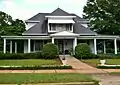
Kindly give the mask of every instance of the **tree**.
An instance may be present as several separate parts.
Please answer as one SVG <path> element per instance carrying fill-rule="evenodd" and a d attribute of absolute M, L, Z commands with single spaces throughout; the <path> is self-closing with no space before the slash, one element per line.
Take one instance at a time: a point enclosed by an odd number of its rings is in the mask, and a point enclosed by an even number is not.
<path fill-rule="evenodd" d="M 120 0 L 88 0 L 86 6 L 84 6 L 84 8 L 83 13 L 84 11 L 83 17 L 89 20 L 90 20 L 90 24 L 89 25 L 90 29 L 91 29 L 96 32 L 100 34 L 104 34 L 119 35 L 120 33 Z"/>
<path fill-rule="evenodd" d="M 15 35 L 21 35 L 25 30 L 25 24 L 22 20 L 16 19 L 16 20 L 12 22 L 12 25 L 14 29 L 16 29 L 14 32 Z"/>
<path fill-rule="evenodd" d="M 25 23 L 21 20 L 17 19 L 13 20 L 11 16 L 1 11 L 0 12 L 0 36 L 2 36 L 9 35 L 7 36 L 14 35 L 21 35 L 25 30 Z M 3 49 L 3 41 L 4 40 L 0 39 L 0 51 L 4 50 Z"/>

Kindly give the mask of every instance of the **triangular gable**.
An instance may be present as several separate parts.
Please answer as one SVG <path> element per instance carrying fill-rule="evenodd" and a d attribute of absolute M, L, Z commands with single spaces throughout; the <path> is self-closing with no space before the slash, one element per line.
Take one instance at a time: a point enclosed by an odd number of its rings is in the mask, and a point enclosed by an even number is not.
<path fill-rule="evenodd" d="M 72 16 L 70 14 L 63 10 L 59 8 L 58 8 L 52 12 L 49 16 Z"/>
<path fill-rule="evenodd" d="M 79 36 L 79 34 L 76 34 L 71 32 L 65 31 L 61 31 L 63 32 L 54 33 L 56 34 L 52 34 L 49 36 Z"/>

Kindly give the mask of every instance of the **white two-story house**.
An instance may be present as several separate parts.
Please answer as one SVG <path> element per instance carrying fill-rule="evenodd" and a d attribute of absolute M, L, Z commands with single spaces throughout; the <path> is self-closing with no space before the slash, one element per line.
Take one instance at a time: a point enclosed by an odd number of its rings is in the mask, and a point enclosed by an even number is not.
<path fill-rule="evenodd" d="M 68 54 L 69 50 L 71 50 L 72 48 L 73 52 L 78 43 L 86 43 L 90 46 L 91 50 L 92 53 L 97 54 L 97 40 L 103 40 L 104 44 L 104 48 L 103 50 L 105 54 L 106 52 L 106 44 L 105 40 L 109 40 L 107 39 L 113 40 L 114 44 L 115 54 L 117 54 L 117 40 L 119 37 L 120 36 L 103 35 L 99 35 L 96 33 L 90 30 L 87 25 L 89 23 L 87 20 L 83 19 L 77 15 L 75 14 L 69 13 L 59 8 L 58 8 L 51 13 L 39 13 L 31 18 L 25 21 L 27 25 L 26 30 L 26 31 L 22 33 L 22 36 L 2 36 L 2 37 L 4 40 L 4 53 L 6 53 L 6 43 L 8 40 L 10 44 L 9 45 L 10 49 L 9 50 L 10 53 L 17 53 L 19 48 L 19 46 L 16 41 L 20 40 L 24 42 L 22 46 L 23 46 L 23 52 L 26 53 L 35 52 L 40 50 L 41 48 L 42 50 L 43 45 L 49 42 L 53 43 L 57 45 L 59 49 L 59 53 L 61 54 L 66 53 L 64 54 Z"/>

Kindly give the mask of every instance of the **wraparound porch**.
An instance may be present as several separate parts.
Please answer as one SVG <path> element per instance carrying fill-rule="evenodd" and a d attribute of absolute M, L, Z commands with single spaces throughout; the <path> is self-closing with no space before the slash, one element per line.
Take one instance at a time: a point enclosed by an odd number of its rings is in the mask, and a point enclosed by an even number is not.
<path fill-rule="evenodd" d="M 77 37 L 79 36 L 75 37 L 77 36 L 72 37 L 68 36 L 61 36 L 57 37 L 53 36 L 52 37 L 48 36 L 2 36 L 3 39 L 4 37 L 4 44 L 3 48 L 4 46 L 3 52 L 6 53 L 7 51 L 6 46 L 6 42 L 9 41 L 9 49 L 10 47 L 9 52 L 12 53 L 13 53 L 13 46 L 14 48 L 14 53 L 18 53 L 17 52 L 19 48 L 19 46 L 17 42 L 19 39 L 19 41 L 23 41 L 24 43 L 23 48 L 24 46 L 24 53 L 28 53 L 38 51 L 43 47 L 43 45 L 47 43 L 47 42 L 51 42 L 57 45 L 61 54 L 66 53 L 68 53 L 65 51 L 68 51 L 72 49 L 74 51 L 76 46 L 77 46 L 78 43 L 86 43 L 84 42 L 82 42 L 86 40 L 88 42 L 85 42 L 90 46 L 91 50 L 92 53 L 97 54 L 98 52 L 97 42 L 98 40 L 102 40 L 103 41 L 104 53 L 106 53 L 106 40 L 110 40 L 114 42 L 114 53 L 117 54 L 117 42 L 119 39 L 119 37 L 117 36 L 81 36 Z"/>

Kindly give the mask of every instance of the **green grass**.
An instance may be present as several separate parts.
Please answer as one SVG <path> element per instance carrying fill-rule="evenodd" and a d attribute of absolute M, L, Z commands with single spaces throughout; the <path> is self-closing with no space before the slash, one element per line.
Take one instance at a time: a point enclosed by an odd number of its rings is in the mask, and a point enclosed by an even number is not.
<path fill-rule="evenodd" d="M 35 73 L 37 74 L 29 73 L 0 73 L 0 84 L 13 84 L 17 83 L 18 84 L 23 83 L 27 84 L 25 83 L 60 83 L 75 82 L 89 82 L 93 81 L 94 83 L 95 79 L 94 81 L 90 75 L 80 74 L 75 73 L 71 73 L 65 74 L 67 73 L 55 74 L 56 73 L 48 74 L 39 74 Z"/>
<path fill-rule="evenodd" d="M 120 75 L 120 72 L 112 72 L 108 74 L 116 75 Z"/>
<path fill-rule="evenodd" d="M 61 63 L 59 59 L 46 60 L 44 59 L 25 59 L 21 60 L 0 60 L 0 66 L 22 66 L 35 65 L 60 65 Z"/>
<path fill-rule="evenodd" d="M 88 64 L 96 67 L 99 63 L 100 65 L 100 63 L 99 59 L 90 59 L 82 61 Z M 120 59 L 106 59 L 106 64 L 113 65 L 120 65 Z"/>

